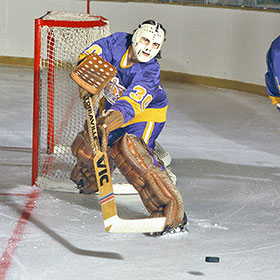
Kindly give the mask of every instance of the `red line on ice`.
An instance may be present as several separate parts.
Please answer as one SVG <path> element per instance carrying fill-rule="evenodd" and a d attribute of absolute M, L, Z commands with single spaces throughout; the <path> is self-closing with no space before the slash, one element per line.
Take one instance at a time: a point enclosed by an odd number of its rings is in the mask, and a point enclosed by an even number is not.
<path fill-rule="evenodd" d="M 29 199 L 25 205 L 22 213 L 21 216 L 18 221 L 16 228 L 15 228 L 13 233 L 7 244 L 6 248 L 3 253 L 0 260 L 0 280 L 4 280 L 7 272 L 11 263 L 12 259 L 18 244 L 21 240 L 25 229 L 25 226 L 32 212 L 36 205 L 36 200 L 39 195 L 40 191 L 38 189 L 34 189 L 29 195 Z"/>

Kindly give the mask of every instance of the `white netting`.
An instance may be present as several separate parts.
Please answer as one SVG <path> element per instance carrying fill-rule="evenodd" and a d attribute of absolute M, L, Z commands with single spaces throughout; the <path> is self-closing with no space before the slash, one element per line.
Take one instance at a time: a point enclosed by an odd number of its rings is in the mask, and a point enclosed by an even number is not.
<path fill-rule="evenodd" d="M 48 20 L 67 21 L 98 21 L 100 18 L 101 17 L 93 14 L 75 13 L 59 11 L 51 11 L 50 13 L 46 14 L 43 18 L 44 20 Z"/>
<path fill-rule="evenodd" d="M 40 179 L 45 178 L 54 182 L 70 182 L 69 178 L 72 169 L 75 163 L 75 158 L 71 155 L 70 146 L 77 133 L 82 129 L 86 116 L 86 112 L 79 97 L 77 86 L 70 78 L 69 74 L 72 69 L 76 65 L 79 53 L 96 40 L 110 34 L 108 21 L 105 26 L 99 27 L 85 27 L 81 28 L 69 27 L 42 26 L 41 31 L 40 90 L 40 97 L 39 104 L 40 108 L 39 127 L 39 158 L 38 177 L 37 184 L 40 185 Z M 45 20 L 82 21 L 94 21 L 99 20 L 99 17 L 87 14 L 58 12 L 52 12 L 41 19 Z"/>

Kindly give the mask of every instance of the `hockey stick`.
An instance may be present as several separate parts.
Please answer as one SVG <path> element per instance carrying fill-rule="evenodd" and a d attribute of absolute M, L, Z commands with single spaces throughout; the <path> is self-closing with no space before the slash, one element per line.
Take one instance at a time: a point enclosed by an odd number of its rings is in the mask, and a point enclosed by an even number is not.
<path fill-rule="evenodd" d="M 87 95 L 84 99 L 88 113 L 88 130 L 90 137 L 90 143 L 93 150 L 93 154 L 97 153 L 93 160 L 99 192 L 99 196 L 105 229 L 108 232 L 120 233 L 139 232 L 147 233 L 150 232 L 160 232 L 164 230 L 164 226 L 166 221 L 165 217 L 156 218 L 134 219 L 121 219 L 118 215 L 110 171 L 108 160 L 107 153 L 101 151 L 97 129 L 93 103 L 89 95 Z"/>
<path fill-rule="evenodd" d="M 103 215 L 104 225 L 107 232 L 160 232 L 164 230 L 164 226 L 166 221 L 166 217 L 139 219 L 121 219 L 118 215 L 109 165 L 108 160 L 107 153 L 101 151 L 100 146 L 97 128 L 93 102 L 89 93 L 83 98 L 88 112 L 88 130 L 90 138 L 90 142 L 93 154 L 96 154 L 93 160 L 96 176 L 102 213 Z M 88 92 L 94 94 L 94 103 L 97 99 L 96 97 L 101 91 L 117 73 L 117 69 L 101 57 L 94 53 L 90 55 L 85 59 L 70 73 L 70 77 L 80 86 Z"/>

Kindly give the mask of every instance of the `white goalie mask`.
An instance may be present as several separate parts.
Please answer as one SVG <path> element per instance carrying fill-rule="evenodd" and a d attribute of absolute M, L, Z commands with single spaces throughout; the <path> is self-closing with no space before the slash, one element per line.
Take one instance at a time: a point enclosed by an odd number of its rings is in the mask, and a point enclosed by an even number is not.
<path fill-rule="evenodd" d="M 165 32 L 161 25 L 157 22 L 151 21 L 155 24 L 145 22 L 138 27 L 134 33 L 132 39 L 132 44 L 133 52 L 139 62 L 147 62 L 158 55 L 165 39 Z"/>

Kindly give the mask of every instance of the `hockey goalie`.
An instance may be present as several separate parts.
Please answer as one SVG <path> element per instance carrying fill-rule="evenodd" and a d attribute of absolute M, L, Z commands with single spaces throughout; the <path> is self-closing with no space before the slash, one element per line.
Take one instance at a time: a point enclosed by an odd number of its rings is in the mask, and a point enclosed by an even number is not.
<path fill-rule="evenodd" d="M 90 96 L 93 104 L 98 104 L 97 117 L 96 122 L 101 152 L 106 152 L 111 172 L 117 167 L 126 179 L 138 192 L 144 205 L 152 218 L 159 217 L 166 217 L 164 228 L 160 234 L 172 231 L 183 231 L 187 222 L 183 201 L 180 193 L 168 174 L 164 165 L 157 157 L 154 152 L 156 140 L 165 124 L 168 105 L 166 94 L 160 83 L 160 67 L 157 61 L 160 57 L 162 45 L 165 39 L 165 30 L 162 25 L 152 20 L 144 21 L 132 34 L 119 32 L 98 40 L 85 49 L 79 56 L 78 71 L 89 71 L 83 75 L 83 80 L 79 78 L 80 73 L 76 72 L 78 79 L 80 98 L 84 100 L 86 96 Z M 96 152 L 91 145 L 91 136 L 89 132 L 89 122 L 85 122 L 84 130 L 76 136 L 71 147 L 73 155 L 77 158 L 77 163 L 71 173 L 71 179 L 77 186 L 81 193 L 88 194 L 97 192 L 99 187 L 93 162 Z M 117 71 L 103 87 L 102 96 L 96 88 L 104 81 L 108 80 L 106 69 L 110 70 L 113 66 Z M 98 63 L 90 62 L 89 58 L 94 59 L 94 55 L 103 59 L 104 63 L 100 62 L 103 68 L 97 73 L 93 72 L 99 67 Z M 94 81 L 98 85 L 93 85 Z"/>

